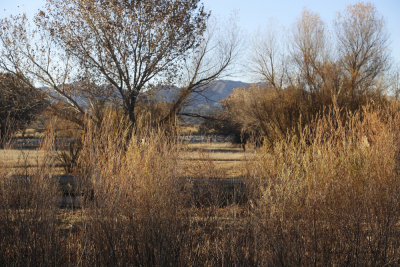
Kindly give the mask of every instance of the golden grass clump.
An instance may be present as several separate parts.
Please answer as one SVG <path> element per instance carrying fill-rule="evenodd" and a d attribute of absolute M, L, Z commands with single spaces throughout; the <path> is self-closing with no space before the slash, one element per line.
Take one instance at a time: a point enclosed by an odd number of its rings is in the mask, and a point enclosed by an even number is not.
<path fill-rule="evenodd" d="M 397 263 L 399 256 L 399 233 L 398 224 L 400 217 L 399 203 L 400 191 L 400 181 L 398 177 L 399 129 L 399 117 L 397 113 L 382 110 L 374 111 L 366 108 L 361 112 L 343 115 L 338 109 L 332 109 L 305 129 L 299 138 L 294 135 L 277 143 L 272 150 L 265 148 L 260 152 L 252 167 L 250 176 L 254 178 L 254 212 L 253 217 L 260 257 L 267 265 L 362 265 L 373 266 Z"/>
<path fill-rule="evenodd" d="M 87 223 L 86 236 L 90 245 L 83 256 L 88 257 L 88 261 L 95 264 L 118 265 L 155 265 L 162 266 L 172 262 L 180 262 L 180 256 L 184 247 L 180 245 L 188 231 L 188 224 L 184 217 L 184 202 L 182 188 L 183 184 L 177 175 L 178 146 L 169 138 L 163 134 L 160 130 L 137 128 L 132 136 L 124 119 L 106 118 L 100 127 L 90 123 L 82 139 L 82 149 L 78 163 L 80 167 L 82 177 L 86 180 L 87 192 L 92 192 L 92 198 L 87 203 L 87 215 L 89 219 Z"/>
<path fill-rule="evenodd" d="M 55 167 L 54 139 L 50 131 L 47 138 L 42 145 L 41 149 L 43 154 L 43 158 L 34 169 L 28 166 L 13 172 L 3 166 L 0 175 L 0 266 L 33 266 L 47 264 L 56 265 L 64 260 L 60 238 L 57 227 L 57 205 L 59 193 L 58 183 L 52 179 Z"/>

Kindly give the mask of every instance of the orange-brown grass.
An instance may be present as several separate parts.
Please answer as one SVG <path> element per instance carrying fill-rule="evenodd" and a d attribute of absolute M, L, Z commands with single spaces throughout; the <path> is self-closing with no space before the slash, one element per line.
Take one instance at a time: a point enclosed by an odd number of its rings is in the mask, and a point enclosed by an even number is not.
<path fill-rule="evenodd" d="M 266 265 L 360 265 L 373 266 L 398 263 L 399 257 L 399 227 L 400 211 L 398 207 L 400 198 L 400 183 L 398 171 L 399 135 L 399 113 L 383 111 L 372 111 L 367 108 L 361 112 L 343 117 L 337 109 L 332 110 L 320 119 L 313 122 L 310 127 L 304 130 L 300 138 L 293 136 L 279 142 L 270 150 L 265 148 L 260 152 L 256 161 L 252 162 L 249 172 L 254 187 L 252 192 L 256 194 L 252 199 L 254 228 L 258 250 Z"/>
<path fill-rule="evenodd" d="M 82 178 L 81 188 L 86 198 L 81 209 L 77 211 L 66 210 L 60 212 L 56 203 L 61 191 L 51 178 L 54 168 L 53 157 L 47 157 L 37 168 L 37 172 L 29 180 L 13 180 L 2 178 L 0 185 L 0 265 L 65 265 L 102 266 L 106 265 L 153 266 L 212 266 L 229 265 L 236 266 L 331 265 L 395 265 L 399 258 L 399 228 L 400 211 L 398 207 L 400 188 L 398 177 L 398 159 L 399 115 L 393 110 L 365 110 L 356 114 L 345 114 L 334 109 L 313 122 L 309 128 L 301 130 L 302 135 L 294 134 L 270 147 L 264 147 L 243 160 L 238 155 L 242 152 L 225 153 L 220 150 L 236 150 L 227 146 L 191 145 L 182 151 L 184 145 L 165 135 L 163 131 L 138 126 L 131 135 L 124 119 L 108 116 L 101 125 L 88 124 L 82 138 L 83 146 L 76 171 Z M 201 178 L 222 177 L 227 174 L 217 166 L 210 154 L 217 150 L 224 155 L 216 157 L 240 159 L 243 163 L 241 173 L 246 184 L 247 202 L 221 207 L 218 202 L 209 201 L 207 205 L 194 205 L 192 190 L 182 178 L 182 163 L 194 162 L 190 170 Z M 218 192 L 210 185 L 210 200 Z M 49 141 L 45 151 L 53 152 Z M 7 176 L 8 169 L 2 169 L 2 177 Z M 191 154 L 203 149 L 203 155 Z M 185 160 L 192 155 L 195 160 Z"/>
<path fill-rule="evenodd" d="M 0 152 L 0 164 L 1 168 L 6 169 L 9 175 L 17 175 L 22 172 L 26 174 L 33 174 L 37 172 L 37 168 L 45 162 L 50 155 L 54 161 L 53 172 L 55 174 L 63 174 L 62 163 L 58 159 L 58 155 L 61 151 L 44 151 L 41 149 L 34 150 L 14 149 L 2 149 Z"/>
<path fill-rule="evenodd" d="M 33 150 L 13 149 L 1 149 L 0 160 L 1 164 L 5 167 L 13 168 L 24 167 L 28 166 L 37 167 L 41 163 L 46 156 L 47 152 L 42 150 Z"/>
<path fill-rule="evenodd" d="M 42 158 L 35 168 L 28 173 L 26 168 L 20 169 L 12 173 L 16 176 L 9 176 L 10 170 L 1 166 L 0 170 L 0 265 L 5 266 L 13 265 L 20 266 L 51 264 L 56 264 L 55 255 L 59 255 L 60 259 L 63 259 L 56 222 L 57 202 L 59 192 L 57 183 L 52 179 L 54 167 L 53 147 L 54 143 L 51 134 L 42 147 Z"/>
<path fill-rule="evenodd" d="M 197 125 L 191 126 L 185 125 L 183 125 L 178 127 L 178 131 L 180 135 L 190 135 L 197 134 L 199 131 L 199 127 Z"/>
<path fill-rule="evenodd" d="M 190 189 L 179 171 L 182 148 L 182 144 L 167 136 L 160 130 L 141 128 L 136 129 L 135 134 L 131 136 L 123 119 L 107 118 L 100 127 L 90 123 L 82 139 L 83 147 L 79 158 L 80 176 L 87 180 L 82 189 L 87 192 L 92 191 L 92 199 L 85 204 L 85 217 L 78 243 L 82 246 L 77 253 L 79 259 L 84 259 L 84 265 L 124 265 L 143 266 L 190 265 L 194 266 L 220 264 L 228 258 L 223 253 L 233 252 L 234 246 L 229 240 L 224 238 L 225 230 L 236 228 L 234 224 L 238 211 L 221 210 L 217 204 L 211 204 L 203 208 L 194 208 Z M 220 177 L 219 168 L 211 167 L 212 161 L 204 160 L 196 168 L 197 173 L 201 173 L 203 178 Z M 223 244 L 227 247 L 220 251 L 219 244 Z"/>

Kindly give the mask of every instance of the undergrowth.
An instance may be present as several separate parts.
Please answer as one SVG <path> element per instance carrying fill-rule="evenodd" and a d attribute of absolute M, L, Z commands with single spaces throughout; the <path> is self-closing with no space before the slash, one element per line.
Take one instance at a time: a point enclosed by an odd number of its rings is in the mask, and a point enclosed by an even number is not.
<path fill-rule="evenodd" d="M 351 114 L 333 108 L 304 129 L 281 140 L 272 146 L 262 147 L 248 163 L 243 180 L 246 186 L 247 202 L 222 206 L 212 200 L 205 206 L 193 205 L 193 192 L 185 179 L 179 177 L 178 162 L 183 145 L 159 129 L 140 127 L 131 132 L 124 119 L 117 119 L 110 114 L 101 125 L 88 123 L 81 140 L 82 145 L 75 172 L 80 178 L 77 191 L 83 195 L 81 209 L 75 213 L 75 220 L 69 228 L 62 227 L 60 215 L 68 211 L 58 208 L 62 190 L 52 177 L 55 160 L 52 152 L 32 173 L 10 176 L 5 168 L 1 168 L 0 195 L 0 264 L 6 266 L 48 265 L 111 266 L 202 266 L 237 265 L 241 266 L 334 265 L 395 265 L 399 259 L 399 211 L 400 185 L 398 177 L 399 155 L 399 117 L 396 107 L 377 110 L 369 108 Z M 211 164 L 197 164 L 201 176 L 216 177 L 221 173 Z M 51 136 L 42 148 L 49 152 L 54 151 L 54 140 Z"/>

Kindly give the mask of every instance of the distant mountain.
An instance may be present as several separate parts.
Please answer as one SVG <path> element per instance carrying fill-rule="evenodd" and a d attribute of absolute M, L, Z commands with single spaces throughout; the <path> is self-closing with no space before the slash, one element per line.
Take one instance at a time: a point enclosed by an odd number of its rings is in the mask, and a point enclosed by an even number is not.
<path fill-rule="evenodd" d="M 200 93 L 195 93 L 191 95 L 189 100 L 185 107 L 185 112 L 194 112 L 200 111 L 208 113 L 207 110 L 211 111 L 212 110 L 221 106 L 220 101 L 228 96 L 232 93 L 234 88 L 243 88 L 247 89 L 251 84 L 238 81 L 226 80 L 218 80 L 213 83 L 207 88 L 206 88 Z M 178 97 L 179 89 L 178 87 L 173 86 L 171 87 L 161 89 L 153 95 L 153 100 L 157 101 L 168 102 L 172 102 Z"/>
<path fill-rule="evenodd" d="M 225 80 L 219 80 L 212 83 L 209 87 L 204 89 L 204 91 L 199 94 L 195 94 L 191 95 L 189 101 L 184 107 L 184 112 L 202 114 L 202 115 L 213 113 L 221 107 L 221 100 L 229 96 L 235 88 L 243 88 L 247 89 L 251 84 L 239 81 Z M 145 91 L 142 96 L 151 101 L 160 102 L 173 102 L 178 96 L 179 92 L 179 88 L 175 86 L 171 86 L 157 89 L 153 92 Z M 78 95 L 73 98 L 79 104 L 85 108 L 88 106 L 87 100 L 87 96 L 83 95 Z M 50 90 L 50 94 L 55 98 L 62 98 L 56 93 Z M 117 94 L 116 92 L 114 98 L 119 98 L 118 92 Z M 48 88 L 40 88 L 44 90 Z"/>
<path fill-rule="evenodd" d="M 221 100 L 231 95 L 235 88 L 249 88 L 250 84 L 238 81 L 226 80 L 219 80 L 212 83 L 209 87 L 204 89 L 201 93 L 195 93 L 191 95 L 187 102 L 184 106 L 182 111 L 185 113 L 190 113 L 204 115 L 209 115 L 214 113 L 218 111 L 221 107 Z M 165 87 L 166 88 L 156 89 L 151 96 L 152 101 L 161 102 L 174 102 L 179 95 L 179 88 L 175 86 Z M 188 123 L 198 123 L 202 120 L 198 118 L 187 117 L 183 117 L 184 121 Z"/>
<path fill-rule="evenodd" d="M 238 81 L 224 80 L 219 80 L 214 83 L 203 92 L 200 94 L 193 94 L 191 97 L 191 101 L 184 107 L 183 111 L 188 113 L 192 113 L 204 115 L 208 115 L 217 112 L 221 107 L 221 101 L 231 95 L 234 89 L 239 88 L 243 88 L 247 89 L 250 85 L 250 84 Z M 198 120 L 188 119 L 188 122 L 196 123 L 200 122 Z"/>
<path fill-rule="evenodd" d="M 238 88 L 243 88 L 247 89 L 250 85 L 250 84 L 238 81 L 224 80 L 219 80 L 215 82 L 209 87 L 200 95 L 194 95 L 193 98 L 195 104 L 201 104 L 217 102 L 229 96 L 233 91 L 233 89 Z"/>

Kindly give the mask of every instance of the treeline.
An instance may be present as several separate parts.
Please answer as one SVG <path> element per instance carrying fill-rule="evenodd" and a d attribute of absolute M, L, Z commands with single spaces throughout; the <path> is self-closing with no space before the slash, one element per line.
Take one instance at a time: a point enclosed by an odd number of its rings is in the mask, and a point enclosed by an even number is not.
<path fill-rule="evenodd" d="M 365 106 L 381 107 L 393 100 L 398 87 L 398 79 L 393 79 L 394 74 L 389 49 L 389 37 L 385 30 L 384 19 L 371 4 L 360 3 L 348 7 L 335 21 L 332 34 L 318 15 L 306 10 L 304 11 L 287 39 L 282 38 L 283 33 L 271 32 L 264 38 L 259 38 L 254 45 L 254 52 L 250 68 L 256 73 L 262 82 L 247 89 L 236 89 L 233 94 L 223 101 L 223 112 L 217 115 L 214 119 L 205 123 L 204 127 L 214 129 L 223 134 L 234 133 L 238 141 L 244 141 L 252 136 L 259 140 L 265 141 L 269 145 L 285 137 L 294 131 L 298 134 L 313 120 L 324 115 L 332 107 L 338 108 L 343 116 L 349 113 L 361 110 Z"/>

